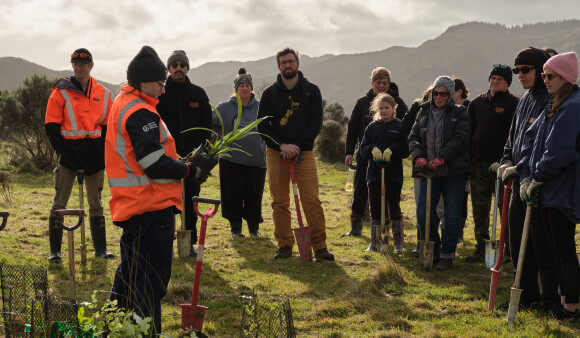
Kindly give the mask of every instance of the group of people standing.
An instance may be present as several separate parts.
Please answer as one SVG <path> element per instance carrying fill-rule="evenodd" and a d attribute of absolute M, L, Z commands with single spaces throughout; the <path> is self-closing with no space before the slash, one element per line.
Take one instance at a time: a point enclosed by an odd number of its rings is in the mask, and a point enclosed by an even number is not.
<path fill-rule="evenodd" d="M 266 175 L 268 171 L 276 238 L 279 248 L 273 258 L 291 258 L 294 242 L 291 227 L 289 191 L 290 169 L 282 162 L 300 158 L 294 170 L 304 207 L 304 213 L 312 231 L 312 246 L 317 260 L 334 260 L 334 255 L 327 250 L 324 213 L 318 194 L 318 179 L 313 151 L 314 141 L 322 126 L 322 96 L 317 86 L 309 82 L 299 70 L 299 54 L 291 48 L 281 49 L 276 56 L 279 74 L 275 83 L 264 91 L 261 103 L 256 99 L 251 75 L 242 68 L 234 79 L 234 95 L 212 110 L 206 92 L 188 78 L 189 58 L 183 50 L 174 50 L 165 64 L 152 47 L 144 46 L 130 62 L 127 69 L 127 82 L 120 87 L 120 92 L 113 101 L 111 93 L 89 75 L 94 65 L 92 54 L 85 48 L 75 50 L 70 57 L 74 76 L 61 79 L 53 85 L 46 112 L 45 127 L 49 139 L 58 156 L 55 178 L 55 196 L 49 219 L 50 262 L 60 262 L 62 230 L 55 210 L 66 208 L 76 174 L 83 172 L 87 189 L 92 237 L 97 257 L 114 258 L 106 249 L 105 225 L 101 200 L 105 169 L 111 192 L 110 207 L 113 223 L 122 228 L 120 248 L 120 263 L 115 274 L 110 299 L 117 300 L 119 307 L 135 310 L 139 315 L 153 318 L 152 333 L 161 333 L 161 299 L 166 295 L 171 273 L 175 227 L 175 214 L 185 212 L 185 228 L 192 231 L 190 256 L 197 256 L 194 245 L 197 241 L 196 216 L 192 203 L 181 203 L 199 194 L 213 167 L 219 163 L 220 190 L 223 217 L 229 221 L 233 238 L 242 237 L 242 221 L 246 220 L 250 235 L 259 238 L 259 224 L 263 222 L 261 205 Z M 218 159 L 208 153 L 207 143 L 211 140 L 212 128 L 228 133 L 251 123 L 259 117 L 265 117 L 256 132 L 235 143 L 243 152 L 231 151 Z M 238 117 L 238 96 L 241 103 L 241 113 Z M 201 146 L 202 152 L 193 152 Z"/>
<path fill-rule="evenodd" d="M 407 112 L 388 71 L 382 67 L 376 68 L 371 75 L 371 90 L 357 102 L 348 124 L 345 165 L 351 165 L 355 156 L 357 163 L 351 212 L 351 231 L 344 235 L 360 236 L 367 198 L 369 202 L 371 221 L 371 244 L 367 250 L 380 251 L 374 229 L 380 222 L 380 190 L 376 187 L 381 178 L 381 167 L 385 167 L 385 208 L 389 213 L 393 233 L 395 251 L 402 251 L 400 196 L 402 184 L 402 158 L 412 155 L 418 230 L 417 241 L 424 239 L 425 227 L 429 225 L 434 243 L 434 262 L 436 270 L 448 270 L 452 267 L 458 242 L 462 242 L 466 216 L 466 191 L 471 191 L 476 246 L 474 254 L 465 259 L 469 262 L 482 262 L 485 257 L 485 242 L 489 240 L 490 208 L 495 185 L 513 180 L 509 201 L 508 224 L 509 245 L 515 273 L 519 255 L 524 255 L 521 284 L 522 292 L 520 308 L 536 308 L 549 311 L 562 321 L 579 319 L 580 268 L 576 254 L 575 227 L 580 221 L 580 188 L 576 182 L 580 177 L 580 130 L 578 76 L 578 57 L 572 52 L 551 56 L 546 50 L 530 47 L 519 51 L 514 60 L 514 68 L 504 64 L 494 64 L 488 76 L 489 90 L 469 102 L 463 81 L 440 75 Z M 531 235 L 524 253 L 519 252 L 527 207 L 531 208 Z M 527 92 L 519 99 L 508 91 L 513 73 Z M 443 200 L 442 213 L 437 214 L 439 199 Z M 496 199 L 501 210 L 502 188 Z M 427 180 L 431 183 L 431 196 L 427 197 Z M 426 210 L 430 210 L 430 224 L 426 224 Z"/>

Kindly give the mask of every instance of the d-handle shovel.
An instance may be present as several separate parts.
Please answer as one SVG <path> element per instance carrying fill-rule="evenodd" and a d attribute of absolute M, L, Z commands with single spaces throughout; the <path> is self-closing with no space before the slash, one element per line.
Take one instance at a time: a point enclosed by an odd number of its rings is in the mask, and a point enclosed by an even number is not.
<path fill-rule="evenodd" d="M 186 216 L 185 193 L 185 182 L 183 178 L 181 181 L 181 195 L 182 201 L 181 224 L 181 229 L 177 231 L 177 235 L 178 257 L 183 258 L 190 257 L 191 249 L 191 236 L 192 230 L 186 230 L 185 225 Z"/>
<path fill-rule="evenodd" d="M 390 162 L 381 161 L 375 162 L 381 169 L 381 220 L 380 227 L 376 228 L 376 235 L 380 245 L 382 253 L 386 256 L 390 255 L 389 254 L 388 240 L 390 236 L 390 232 L 388 227 L 386 225 L 386 218 L 385 201 L 386 197 L 385 176 L 385 168 Z"/>
<path fill-rule="evenodd" d="M 434 246 L 434 242 L 430 240 L 430 231 L 431 223 L 430 225 L 431 202 L 431 176 L 426 177 L 427 182 L 426 201 L 426 210 L 425 233 L 425 238 L 423 241 L 419 241 L 419 254 L 420 264 L 422 268 L 428 271 L 432 270 L 433 264 Z"/>
<path fill-rule="evenodd" d="M 531 216 L 532 208 L 531 203 L 528 203 L 525 218 L 519 253 L 518 262 L 515 279 L 514 283 L 511 290 L 509 305 L 507 316 L 507 324 L 511 326 L 514 322 L 518 311 L 521 294 L 523 290 L 520 287 L 521 276 L 523 268 L 525 254 L 527 246 L 527 242 L 531 220 Z"/>
<path fill-rule="evenodd" d="M 5 228 L 7 221 L 8 216 L 9 218 L 9 212 L 0 212 L 0 216 L 2 219 L 2 223 L 0 225 L 0 231 L 1 231 Z"/>
<path fill-rule="evenodd" d="M 490 292 L 488 306 L 488 311 L 493 311 L 494 305 L 498 282 L 499 282 L 500 268 L 503 257 L 505 235 L 507 227 L 507 222 L 509 202 L 510 190 L 512 182 L 511 178 L 504 187 L 504 191 L 502 209 L 500 236 L 498 248 L 498 255 L 496 265 L 491 269 L 492 275 L 491 274 Z"/>
<path fill-rule="evenodd" d="M 85 170 L 81 169 L 76 171 L 77 179 L 79 186 L 79 205 L 80 203 L 79 209 L 84 211 L 84 198 L 83 189 L 85 173 Z M 81 230 L 81 242 L 80 246 L 81 250 L 81 264 L 85 267 L 87 263 L 86 258 L 86 252 L 85 231 L 84 216 L 81 216 L 81 222 L 80 226 Z"/>
<path fill-rule="evenodd" d="M 192 295 L 191 304 L 181 304 L 182 314 L 181 329 L 187 332 L 193 330 L 198 332 L 202 331 L 206 311 L 208 307 L 198 305 L 200 281 L 202 269 L 202 265 L 204 250 L 205 237 L 207 225 L 207 220 L 216 214 L 221 201 L 216 199 L 202 198 L 195 195 L 192 199 L 195 212 L 201 217 L 201 222 L 199 239 L 197 253 L 196 267 Z M 198 203 L 214 204 L 214 209 L 208 208 L 204 214 L 201 214 L 198 208 Z"/>
<path fill-rule="evenodd" d="M 292 229 L 295 235 L 295 236 L 299 251 L 301 260 L 306 261 L 313 261 L 311 238 L 311 232 L 309 226 L 304 226 L 301 214 L 300 204 L 296 180 L 294 172 L 294 167 L 298 161 L 298 155 L 290 164 L 283 158 L 281 159 L 284 164 L 289 168 L 296 207 L 297 218 L 299 224 L 299 228 Z"/>
<path fill-rule="evenodd" d="M 74 246 L 74 236 L 73 231 L 80 227 L 83 221 L 84 214 L 84 210 L 78 209 L 60 209 L 55 212 L 59 223 L 62 228 L 68 232 L 68 253 L 70 281 L 70 288 L 71 298 L 75 299 L 76 292 L 75 281 L 76 272 L 75 269 Z M 78 220 L 76 225 L 70 226 L 64 225 L 64 216 L 68 216 L 66 215 L 78 216 Z"/>
<path fill-rule="evenodd" d="M 496 229 L 497 221 L 498 199 L 499 187 L 500 183 L 500 179 L 496 177 L 495 184 L 495 188 L 494 205 L 492 227 L 492 235 L 491 240 L 486 240 L 485 259 L 485 263 L 487 267 L 491 269 L 495 265 L 498 258 L 498 241 L 496 241 Z"/>

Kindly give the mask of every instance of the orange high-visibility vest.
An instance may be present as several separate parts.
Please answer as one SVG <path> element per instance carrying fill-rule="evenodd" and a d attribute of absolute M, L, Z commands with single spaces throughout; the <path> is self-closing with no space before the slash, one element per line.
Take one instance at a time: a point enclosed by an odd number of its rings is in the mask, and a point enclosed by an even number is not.
<path fill-rule="evenodd" d="M 107 125 L 108 112 L 109 112 L 112 104 L 110 91 L 98 83 L 95 79 L 91 77 L 89 83 L 88 96 L 78 91 L 63 88 L 53 87 L 47 106 L 45 118 L 45 123 L 57 123 L 61 125 L 61 135 L 66 139 L 99 138 L 102 133 L 101 125 Z"/>
<path fill-rule="evenodd" d="M 168 179 L 153 179 L 148 177 L 143 169 L 156 162 L 163 154 L 177 160 L 175 143 L 165 124 L 160 118 L 160 143 L 164 148 L 164 152 L 155 152 L 137 162 L 135 153 L 129 135 L 126 129 L 126 121 L 134 112 L 140 109 L 146 109 L 158 115 L 155 107 L 158 100 L 144 94 L 140 96 L 138 91 L 129 92 L 134 88 L 128 85 L 123 85 L 120 93 L 114 101 L 108 123 L 108 129 L 105 146 L 105 166 L 112 197 L 109 203 L 113 221 L 123 221 L 146 212 L 161 210 L 173 206 L 180 210 L 182 209 L 180 180 Z"/>

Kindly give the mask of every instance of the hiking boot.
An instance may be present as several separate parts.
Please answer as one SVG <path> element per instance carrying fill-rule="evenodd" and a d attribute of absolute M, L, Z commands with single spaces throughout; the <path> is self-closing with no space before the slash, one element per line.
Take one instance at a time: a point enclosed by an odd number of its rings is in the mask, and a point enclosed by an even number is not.
<path fill-rule="evenodd" d="M 259 223 L 248 222 L 248 228 L 250 236 L 255 238 L 259 238 L 260 236 L 258 229 L 259 229 Z"/>
<path fill-rule="evenodd" d="M 379 242 L 378 241 L 380 240 L 377 235 L 377 230 L 380 229 L 380 221 L 375 220 L 371 220 L 371 242 L 368 248 L 363 251 L 368 251 L 381 252 L 381 247 Z"/>
<path fill-rule="evenodd" d="M 566 309 L 562 307 L 556 311 L 554 311 L 554 316 L 559 320 L 574 322 L 578 321 L 580 318 L 580 311 L 577 309 L 573 312 L 566 310 Z"/>
<path fill-rule="evenodd" d="M 476 245 L 476 249 L 472 256 L 466 257 L 464 261 L 474 263 L 483 262 L 485 259 L 485 247 L 482 245 Z"/>
<path fill-rule="evenodd" d="M 402 219 L 398 219 L 400 220 L 393 220 L 392 223 L 392 228 L 394 240 L 394 251 L 397 252 L 402 252 L 404 251 L 403 244 L 404 239 L 403 226 Z"/>
<path fill-rule="evenodd" d="M 453 259 L 451 259 L 441 258 L 435 267 L 436 270 L 443 271 L 448 270 L 452 267 Z"/>
<path fill-rule="evenodd" d="M 351 220 L 351 230 L 347 233 L 341 235 L 341 237 L 350 236 L 359 237 L 360 235 L 361 237 L 363 224 L 362 223 L 362 216 L 358 215 L 352 215 L 350 216 Z"/>
<path fill-rule="evenodd" d="M 274 257 L 274 259 L 280 259 L 291 258 L 292 256 L 292 247 L 283 247 L 279 248 Z"/>
<path fill-rule="evenodd" d="M 327 250 L 327 248 L 322 248 L 315 251 L 315 256 L 316 260 L 323 260 L 334 261 L 334 255 Z"/>

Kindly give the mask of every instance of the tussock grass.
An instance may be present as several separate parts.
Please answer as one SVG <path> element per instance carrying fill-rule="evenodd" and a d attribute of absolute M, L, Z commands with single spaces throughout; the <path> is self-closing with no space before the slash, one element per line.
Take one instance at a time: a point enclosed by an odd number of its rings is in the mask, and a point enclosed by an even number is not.
<path fill-rule="evenodd" d="M 278 246 L 274 239 L 268 184 L 264 193 L 263 210 L 264 223 L 260 227 L 261 238 L 232 239 L 228 223 L 219 213 L 208 222 L 199 304 L 208 307 L 203 332 L 214 337 L 235 337 L 239 335 L 242 308 L 247 301 L 245 296 L 255 293 L 262 299 L 289 298 L 296 330 L 300 337 L 408 337 L 412 336 L 439 337 L 471 336 L 478 337 L 496 336 L 523 337 L 537 336 L 576 337 L 580 335 L 580 323 L 563 323 L 536 312 L 519 312 L 514 327 L 505 326 L 506 311 L 487 312 L 490 275 L 484 264 L 465 263 L 463 259 L 474 251 L 473 222 L 470 211 L 463 244 L 458 245 L 458 256 L 451 271 L 423 271 L 418 264 L 418 258 L 410 253 L 416 244 L 413 184 L 410 174 L 410 163 L 406 161 L 401 206 L 404 214 L 405 252 L 387 257 L 379 253 L 362 252 L 370 243 L 370 225 L 365 223 L 362 236 L 357 238 L 339 237 L 350 229 L 349 207 L 351 195 L 343 190 L 347 172 L 344 165 L 319 162 L 320 196 L 325 211 L 328 247 L 336 256 L 336 262 L 301 262 L 295 247 L 293 259 L 272 260 Z M 12 201 L 0 198 L 0 210 L 10 212 L 7 226 L 0 234 L 0 258 L 16 264 L 47 265 L 48 247 L 48 215 L 54 192 L 52 174 L 14 174 Z M 93 290 L 98 290 L 98 299 L 103 300 L 108 297 L 118 260 L 121 229 L 112 225 L 108 208 L 109 188 L 105 182 L 103 197 L 107 221 L 108 249 L 118 257 L 111 262 L 95 258 L 89 231 L 87 231 L 87 268 L 81 267 L 78 246 L 80 235 L 75 231 L 78 302 L 89 301 Z M 169 291 L 163 302 L 164 332 L 177 336 L 180 330 L 181 310 L 179 304 L 190 302 L 195 266 L 195 258 L 178 259 L 176 246 Z M 64 264 L 48 268 L 51 291 L 65 295 L 69 293 L 68 267 Z M 512 281 L 512 264 L 502 267 L 496 303 L 507 302 Z M 202 187 L 202 197 L 219 198 L 217 167 L 213 175 Z M 70 209 L 78 207 L 78 189 L 75 185 L 69 204 Z M 66 263 L 68 246 L 65 233 L 62 246 L 63 261 Z M 245 222 L 242 231 L 247 234 Z M 295 216 L 293 203 L 290 209 Z M 294 215 L 293 224 L 298 226 Z"/>

